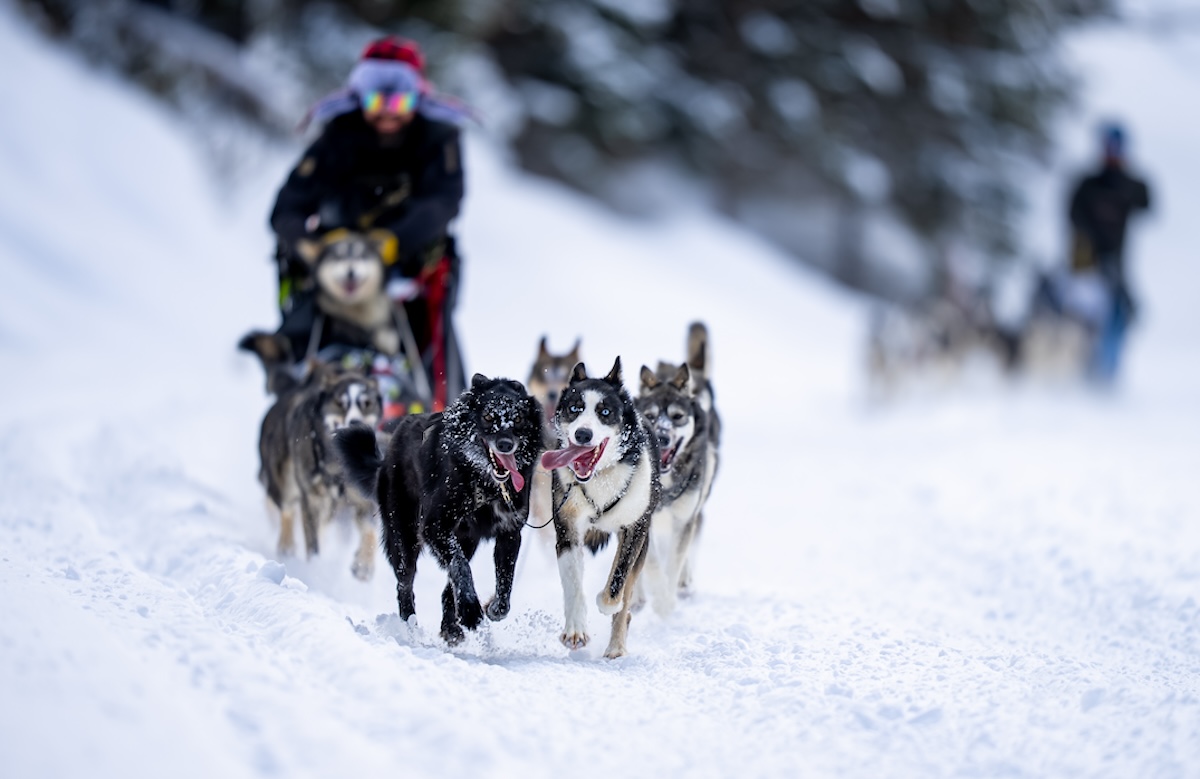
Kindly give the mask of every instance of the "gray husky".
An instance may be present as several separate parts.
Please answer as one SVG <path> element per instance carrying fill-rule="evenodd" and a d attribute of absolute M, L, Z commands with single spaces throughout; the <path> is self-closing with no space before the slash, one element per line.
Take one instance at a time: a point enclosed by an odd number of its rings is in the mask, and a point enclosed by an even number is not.
<path fill-rule="evenodd" d="M 584 364 L 577 364 L 554 417 L 561 447 L 542 456 L 542 466 L 552 470 L 552 510 L 560 575 L 564 593 L 565 626 L 560 638 L 569 649 L 579 649 L 587 645 L 587 606 L 582 587 L 585 546 L 594 553 L 606 545 L 611 534 L 617 534 L 618 545 L 607 583 L 596 599 L 601 613 L 613 616 L 610 642 L 604 656 L 614 658 L 626 655 L 626 640 L 636 580 L 645 561 L 647 537 L 651 518 L 659 502 L 659 455 L 655 440 L 622 383 L 620 358 L 604 378 L 588 378 Z"/>
<path fill-rule="evenodd" d="M 360 532 L 360 544 L 350 570 L 362 581 L 372 577 L 377 541 L 373 502 L 346 488 L 340 462 L 332 454 L 330 435 L 336 430 L 356 423 L 374 430 L 380 419 L 382 402 L 376 381 L 356 371 L 344 372 L 310 359 L 308 374 L 280 392 L 264 417 L 259 437 L 260 477 L 270 504 L 280 517 L 279 555 L 291 555 L 295 548 L 295 521 L 299 514 L 309 558 L 319 552 L 319 530 L 332 521 L 339 508 L 350 508 Z"/>
<path fill-rule="evenodd" d="M 660 361 L 655 371 L 642 366 L 638 408 L 656 435 L 660 456 L 661 501 L 652 519 L 647 563 L 639 587 L 638 606 L 643 599 L 642 589 L 648 590 L 656 613 L 665 617 L 673 611 L 678 595 L 690 592 L 692 571 L 691 552 L 703 520 L 703 507 L 709 495 L 717 468 L 720 425 L 708 376 L 708 334 L 703 323 L 693 323 L 689 329 L 687 361 L 682 366 Z"/>
<path fill-rule="evenodd" d="M 529 392 L 541 406 L 545 420 L 544 446 L 555 447 L 556 436 L 553 427 L 558 401 L 568 385 L 572 370 L 580 361 L 580 341 L 576 340 L 571 350 L 564 354 L 552 354 L 547 347 L 547 339 L 544 335 L 540 340 L 537 356 L 532 366 L 526 385 Z M 530 501 L 530 523 L 537 528 L 548 527 L 551 522 L 551 482 L 550 473 L 539 465 L 532 475 Z M 552 528 L 544 531 L 552 536 Z"/>

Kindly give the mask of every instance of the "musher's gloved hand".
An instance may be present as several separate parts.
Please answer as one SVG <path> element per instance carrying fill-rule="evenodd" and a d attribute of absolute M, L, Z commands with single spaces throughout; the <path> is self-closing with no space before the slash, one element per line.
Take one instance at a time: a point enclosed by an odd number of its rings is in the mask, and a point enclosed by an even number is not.
<path fill-rule="evenodd" d="M 415 299 L 420 295 L 421 289 L 421 285 L 414 278 L 394 277 L 387 282 L 385 289 L 386 295 L 395 303 L 402 303 Z"/>

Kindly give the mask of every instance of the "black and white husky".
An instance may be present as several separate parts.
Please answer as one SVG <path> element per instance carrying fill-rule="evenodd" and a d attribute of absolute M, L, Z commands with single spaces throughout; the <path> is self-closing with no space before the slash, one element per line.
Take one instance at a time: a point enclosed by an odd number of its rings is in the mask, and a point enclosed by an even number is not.
<path fill-rule="evenodd" d="M 519 382 L 474 375 L 470 388 L 442 413 L 405 415 L 395 426 L 387 452 L 381 456 L 374 435 L 359 426 L 338 432 L 334 443 L 351 480 L 360 492 L 377 498 L 382 520 L 384 550 L 396 573 L 399 616 L 406 621 L 416 612 L 413 585 L 422 544 L 427 547 L 450 578 L 442 594 L 441 636 L 452 646 L 465 638 L 463 628 L 476 629 L 485 614 L 495 622 L 508 615 L 515 566 L 529 509 L 529 492 L 525 487 L 543 450 L 541 409 Z M 480 606 L 469 562 L 483 538 L 495 538 L 496 594 L 486 607 Z"/>
<path fill-rule="evenodd" d="M 655 611 L 662 617 L 673 612 L 679 592 L 686 593 L 691 585 L 691 552 L 703 520 L 703 507 L 709 495 L 717 467 L 720 423 L 714 407 L 711 384 L 708 379 L 707 331 L 703 324 L 694 322 L 689 331 L 687 361 L 682 366 L 660 361 L 655 371 L 642 367 L 638 407 L 656 435 L 660 456 L 661 501 L 652 519 L 647 561 L 639 589 L 649 591 Z"/>
<path fill-rule="evenodd" d="M 604 378 L 588 378 L 583 362 L 576 366 L 556 410 L 556 426 L 561 448 L 544 454 L 542 464 L 552 471 L 553 514 L 559 569 L 564 593 L 565 626 L 560 638 L 569 649 L 579 649 L 587 645 L 587 605 L 583 590 L 584 546 L 594 553 L 605 546 L 611 534 L 617 534 L 618 545 L 608 580 L 596 600 L 601 613 L 613 616 L 611 638 L 604 656 L 611 658 L 624 656 L 635 584 L 645 560 L 647 537 L 652 516 L 659 502 L 659 457 L 653 434 L 646 426 L 622 382 L 620 358 Z"/>

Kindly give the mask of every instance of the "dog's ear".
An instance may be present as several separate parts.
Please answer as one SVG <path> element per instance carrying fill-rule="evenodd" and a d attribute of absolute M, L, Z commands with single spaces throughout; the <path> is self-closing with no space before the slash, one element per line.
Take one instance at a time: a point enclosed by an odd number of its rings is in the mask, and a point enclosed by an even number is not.
<path fill-rule="evenodd" d="M 472 378 L 471 385 L 472 390 L 478 391 L 490 381 L 490 379 L 481 373 L 475 373 Z"/>
<path fill-rule="evenodd" d="M 547 348 L 547 338 L 544 334 L 539 341 L 538 352 L 538 359 L 549 359 L 550 354 Z"/>
<path fill-rule="evenodd" d="M 584 362 L 578 362 L 574 367 L 570 378 L 571 383 L 582 381 L 588 378 L 586 368 Z"/>
<path fill-rule="evenodd" d="M 670 383 L 677 389 L 682 390 L 688 387 L 690 384 L 691 373 L 688 365 L 684 363 L 679 368 Z"/>
<path fill-rule="evenodd" d="M 325 247 L 319 241 L 307 238 L 302 238 L 295 241 L 294 248 L 296 254 L 309 266 L 314 266 L 317 262 L 323 252 Z"/>
<path fill-rule="evenodd" d="M 570 352 L 566 355 L 568 359 L 577 363 L 580 359 L 581 339 L 577 338 Z"/>
<path fill-rule="evenodd" d="M 641 386 L 642 390 L 648 390 L 657 387 L 660 383 L 657 377 L 647 366 L 643 365 L 641 368 L 640 374 Z"/>
<path fill-rule="evenodd" d="M 615 360 L 612 368 L 609 373 L 605 376 L 605 380 L 610 383 L 619 387 L 623 385 L 621 365 L 621 361 L 619 355 Z"/>

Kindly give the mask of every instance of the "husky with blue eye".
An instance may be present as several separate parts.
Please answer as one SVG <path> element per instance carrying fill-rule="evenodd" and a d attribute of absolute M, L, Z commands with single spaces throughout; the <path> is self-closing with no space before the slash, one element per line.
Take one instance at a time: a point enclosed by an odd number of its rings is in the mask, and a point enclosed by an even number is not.
<path fill-rule="evenodd" d="M 659 502 L 659 455 L 655 439 L 623 385 L 619 357 L 604 378 L 589 378 L 583 362 L 576 365 L 554 415 L 560 448 L 542 455 L 542 466 L 552 470 L 552 513 L 556 534 L 556 548 L 564 598 L 565 624 L 560 639 L 569 649 L 581 649 L 588 643 L 586 599 L 582 587 L 585 547 L 595 554 L 616 534 L 619 543 L 607 582 L 596 598 L 600 613 L 612 616 L 611 638 L 604 657 L 614 658 L 626 655 L 626 640 L 635 585 L 646 557 L 646 544 L 651 518 Z"/>

